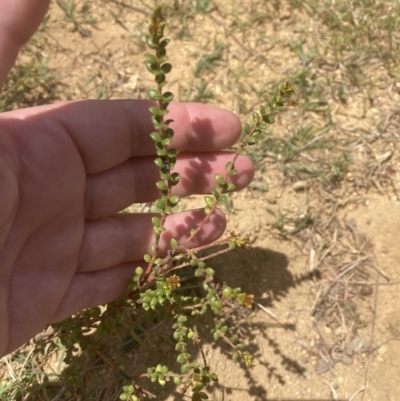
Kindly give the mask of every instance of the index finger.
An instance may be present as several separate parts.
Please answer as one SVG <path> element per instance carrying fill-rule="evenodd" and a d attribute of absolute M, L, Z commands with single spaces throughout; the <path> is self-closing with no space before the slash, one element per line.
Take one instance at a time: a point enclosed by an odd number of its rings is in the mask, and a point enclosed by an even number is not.
<path fill-rule="evenodd" d="M 154 141 L 148 136 L 154 131 L 151 121 L 151 115 L 148 108 L 155 103 L 147 100 L 85 100 L 27 109 L 3 114 L 3 117 L 18 117 L 26 122 L 26 129 L 31 132 L 34 125 L 38 132 L 60 129 L 67 131 L 74 142 L 84 162 L 88 174 L 97 173 L 119 165 L 132 157 L 155 155 Z M 228 147 L 234 144 L 240 136 L 241 128 L 239 119 L 232 113 L 228 111 L 201 104 L 189 103 L 170 103 L 167 118 L 175 121 L 170 126 L 176 131 L 171 146 L 176 148 L 181 152 L 214 152 Z"/>

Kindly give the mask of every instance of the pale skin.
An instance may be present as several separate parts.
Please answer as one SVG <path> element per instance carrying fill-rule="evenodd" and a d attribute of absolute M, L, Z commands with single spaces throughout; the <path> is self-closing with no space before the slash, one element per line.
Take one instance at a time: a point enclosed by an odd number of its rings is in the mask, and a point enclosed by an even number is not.
<path fill-rule="evenodd" d="M 115 101 L 78 101 L 14 111 L 0 115 L 0 357 L 11 352 L 42 330 L 46 325 L 63 319 L 83 309 L 118 299 L 127 293 L 127 282 L 137 266 L 144 266 L 141 256 L 151 250 L 152 236 L 151 214 L 117 214 L 121 210 L 135 202 L 149 202 L 158 198 L 158 191 L 155 186 L 159 172 L 154 164 L 154 144 L 148 135 L 152 132 L 147 101 L 133 100 Z M 182 179 L 173 192 L 180 196 L 207 193 L 214 186 L 214 173 L 223 173 L 225 164 L 233 157 L 223 150 L 236 142 L 241 130 L 238 118 L 232 113 L 202 105 L 173 103 L 169 107 L 175 133 L 172 145 L 180 151 L 176 168 Z M 0 85 L 4 81 L 21 47 L 37 28 L 44 16 L 48 6 L 47 0 L 0 0 Z M 202 209 L 172 215 L 167 220 L 167 234 L 183 242 L 189 231 L 204 218 Z M 222 235 L 225 228 L 225 216 L 217 210 L 191 246 L 209 243 Z M 245 187 L 253 178 L 253 165 L 247 157 L 239 157 L 236 166 L 239 172 L 233 181 L 239 189 Z M 165 254 L 169 243 L 160 241 L 160 250 Z"/>

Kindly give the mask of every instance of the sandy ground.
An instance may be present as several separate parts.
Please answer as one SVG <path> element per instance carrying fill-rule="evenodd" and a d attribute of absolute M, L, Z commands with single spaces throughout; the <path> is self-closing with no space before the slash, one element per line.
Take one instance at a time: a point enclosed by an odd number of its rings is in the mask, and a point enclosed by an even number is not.
<path fill-rule="evenodd" d="M 399 168 L 398 133 L 399 119 L 395 112 L 400 90 L 393 90 L 389 101 L 381 101 L 390 85 L 384 82 L 374 89 L 375 104 L 367 103 L 365 92 L 350 87 L 347 105 L 328 98 L 336 125 L 327 133 L 326 141 L 339 141 L 338 136 L 353 150 L 351 163 L 340 184 L 324 186 L 317 177 L 306 177 L 307 185 L 295 186 L 300 177 L 288 179 L 267 152 L 258 158 L 260 168 L 255 182 L 259 187 L 268 184 L 268 191 L 253 188 L 232 196 L 228 228 L 251 234 L 252 250 L 231 252 L 224 260 L 214 260 L 218 279 L 255 295 L 255 308 L 252 313 L 236 316 L 234 321 L 256 359 L 255 369 L 247 371 L 231 361 L 229 350 L 204 343 L 205 357 L 219 376 L 219 385 L 209 389 L 213 401 L 267 400 L 304 401 L 350 400 L 355 401 L 400 400 L 400 310 L 399 306 L 400 260 L 400 204 L 397 197 Z M 174 37 L 169 49 L 175 67 L 170 78 L 171 90 L 175 92 L 178 100 L 192 99 L 204 79 L 213 94 L 208 103 L 235 111 L 244 120 L 248 117 L 244 114 L 261 101 L 249 88 L 251 84 L 265 91 L 272 82 L 303 68 L 295 51 L 291 51 L 288 44 L 296 41 L 305 32 L 315 33 L 317 22 L 282 0 L 282 7 L 272 17 L 253 22 L 251 34 L 232 28 L 232 8 L 247 15 L 240 2 L 222 0 L 218 2 L 219 12 L 192 15 L 186 20 L 173 19 L 170 28 Z M 61 99 L 99 98 L 143 98 L 152 80 L 143 65 L 145 48 L 143 42 L 147 23 L 145 14 L 112 2 L 77 2 L 76 15 L 80 31 L 76 30 L 57 5 L 53 4 L 46 29 L 35 39 L 35 49 L 62 83 Z M 324 117 L 317 111 L 292 110 L 279 120 L 274 135 L 281 136 L 300 125 L 314 123 L 320 127 Z M 62 395 L 57 399 L 118 399 L 113 381 L 102 379 L 92 394 L 79 391 Z M 217 42 L 224 43 L 223 57 L 204 75 L 194 74 L 200 54 L 212 52 Z M 174 354 L 160 335 L 142 354 L 140 365 L 156 362 L 160 352 L 169 358 Z M 316 57 L 309 80 L 330 77 L 345 82 L 341 68 L 329 69 L 330 63 Z M 377 167 L 381 175 L 365 184 L 371 147 L 375 156 L 391 150 L 390 164 L 380 163 Z M 310 223 L 294 235 L 282 232 L 296 228 L 309 211 L 312 215 Z M 170 395 L 166 391 L 159 393 L 159 399 L 172 400 L 187 399 L 176 393 Z M 373 136 L 380 126 L 383 134 L 365 145 L 362 140 Z M 278 230 L 276 223 L 280 214 L 290 216 Z M 194 197 L 184 202 L 186 209 L 200 203 Z M 262 63 L 256 58 L 261 52 L 267 58 Z M 91 16 L 97 20 L 94 24 L 84 24 Z M 130 5 L 146 11 L 139 2 Z M 254 8 L 260 8 L 264 3 L 252 2 Z M 305 34 L 304 49 L 310 39 Z M 390 180 L 379 180 L 386 173 Z M 324 30 L 322 26 L 319 31 L 323 41 Z M 25 399 L 44 399 L 37 395 Z M 377 75 L 381 67 L 374 67 Z"/>

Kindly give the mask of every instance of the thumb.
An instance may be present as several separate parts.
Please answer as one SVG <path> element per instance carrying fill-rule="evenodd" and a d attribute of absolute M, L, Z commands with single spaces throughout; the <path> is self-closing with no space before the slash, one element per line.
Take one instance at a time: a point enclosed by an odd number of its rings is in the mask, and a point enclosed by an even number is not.
<path fill-rule="evenodd" d="M 0 87 L 2 86 L 10 70 L 14 64 L 20 49 L 33 34 L 40 24 L 48 8 L 49 0 L 0 0 Z"/>

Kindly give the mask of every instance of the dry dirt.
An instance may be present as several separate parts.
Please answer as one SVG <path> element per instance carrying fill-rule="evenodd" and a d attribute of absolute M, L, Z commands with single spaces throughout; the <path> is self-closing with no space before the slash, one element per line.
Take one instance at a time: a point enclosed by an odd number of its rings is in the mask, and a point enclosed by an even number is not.
<path fill-rule="evenodd" d="M 229 215 L 229 229 L 251 234 L 252 250 L 231 252 L 226 260 L 214 260 L 219 279 L 255 295 L 255 311 L 235 319 L 256 359 L 254 370 L 246 371 L 231 361 L 226 349 L 204 344 L 204 350 L 207 360 L 220 377 L 220 385 L 211 390 L 213 400 L 276 400 L 295 401 L 350 400 L 355 401 L 400 400 L 400 296 L 400 203 L 397 197 L 399 166 L 398 140 L 394 137 L 385 142 L 373 141 L 374 155 L 392 150 L 390 173 L 394 178 L 388 186 L 371 174 L 377 185 L 359 185 L 366 174 L 367 146 L 355 147 L 353 161 L 341 184 L 325 188 L 317 178 L 310 178 L 303 189 L 297 190 L 268 157 L 256 177 L 256 184 L 268 184 L 268 191 L 251 189 L 233 195 Z M 236 111 L 245 120 L 244 111 L 261 101 L 249 89 L 249 81 L 256 87 L 268 89 L 269 84 L 300 68 L 298 57 L 286 47 L 277 44 L 295 41 L 302 29 L 314 32 L 315 25 L 307 15 L 289 7 L 283 0 L 275 22 L 267 18 L 254 24 L 253 29 L 262 34 L 238 35 L 234 40 L 226 29 L 232 21 L 223 19 L 235 5 L 240 13 L 247 14 L 241 2 L 222 0 L 218 2 L 219 12 L 208 15 L 194 14 L 185 22 L 173 20 L 171 28 L 175 35 L 186 27 L 191 36 L 173 40 L 169 48 L 174 69 L 170 79 L 171 87 L 181 101 L 190 96 L 189 85 L 200 86 L 193 73 L 200 54 L 212 51 L 214 43 L 220 41 L 226 44 L 220 68 L 217 64 L 204 78 L 215 94 L 208 103 Z M 76 14 L 81 21 L 92 16 L 98 21 L 93 25 L 81 25 L 84 30 L 90 29 L 90 36 L 82 36 L 54 3 L 46 29 L 36 39 L 35 46 L 62 83 L 62 99 L 98 98 L 143 98 L 152 80 L 143 65 L 143 41 L 147 24 L 146 15 L 112 1 L 77 2 Z M 391 94 L 391 102 L 380 102 L 387 88 L 376 89 L 374 107 L 365 107 L 365 92 L 349 90 L 349 103 L 344 105 L 329 99 L 336 124 L 325 139 L 329 140 L 345 132 L 354 135 L 349 146 L 373 134 L 381 121 L 386 121 L 384 133 L 390 133 L 392 113 L 400 97 L 398 91 Z M 321 127 L 321 113 L 291 110 L 279 122 L 275 131 L 278 136 L 302 124 L 314 122 Z M 292 217 L 281 228 L 289 232 L 310 210 L 313 216 L 311 222 L 293 236 L 274 226 L 280 214 Z M 167 350 L 164 343 L 148 354 L 143 351 L 144 364 Z M 268 62 L 259 63 L 254 55 L 263 52 Z M 160 399 L 182 399 L 177 393 L 172 396 L 161 393 Z M 185 208 L 197 204 L 195 198 L 185 201 Z M 343 71 L 339 69 L 331 73 L 339 80 Z M 132 6 L 145 10 L 141 2 L 131 2 Z M 112 398 L 104 395 L 97 399 L 116 399 L 115 392 Z M 253 7 L 266 6 L 263 1 Z"/>
<path fill-rule="evenodd" d="M 398 293 L 400 274 L 398 268 L 400 250 L 397 243 L 400 230 L 400 202 L 374 194 L 366 195 L 340 212 L 337 218 L 341 222 L 354 222 L 362 239 L 367 240 L 368 252 L 364 253 L 372 262 L 359 270 L 360 275 L 352 273 L 343 279 L 369 283 L 363 291 L 340 295 L 348 298 L 361 320 L 357 328 L 347 326 L 345 309 L 340 317 L 330 309 L 322 320 L 312 316 L 312 310 L 318 298 L 334 278 L 325 272 L 321 280 L 313 275 L 313 268 L 322 266 L 312 262 L 313 248 L 309 248 L 305 242 L 289 240 L 276 234 L 271 226 L 275 220 L 266 210 L 270 206 L 302 210 L 308 202 L 306 193 L 298 194 L 293 205 L 294 191 L 276 187 L 277 199 L 253 192 L 244 192 L 233 197 L 234 214 L 230 216 L 230 226 L 245 232 L 252 232 L 254 241 L 252 250 L 230 254 L 229 263 L 220 265 L 221 279 L 233 285 L 241 286 L 245 291 L 254 293 L 259 304 L 254 313 L 242 321 L 241 327 L 257 357 L 257 365 L 249 374 L 240 369 L 222 352 L 215 347 L 206 349 L 216 371 L 220 372 L 221 382 L 228 400 L 352 400 L 398 400 L 400 395 L 398 380 L 400 369 L 400 352 L 398 335 L 400 331 L 400 314 L 398 304 Z M 346 241 L 345 237 L 349 235 L 353 253 L 357 254 L 356 241 L 351 233 L 343 232 L 336 241 Z M 342 321 L 332 323 L 329 318 L 330 313 Z M 332 243 L 330 253 L 341 247 Z M 338 303 L 346 303 L 346 299 L 337 299 Z M 346 360 L 343 353 L 351 356 Z M 330 364 L 324 363 L 326 357 Z M 331 364 L 335 357 L 337 362 Z"/>

